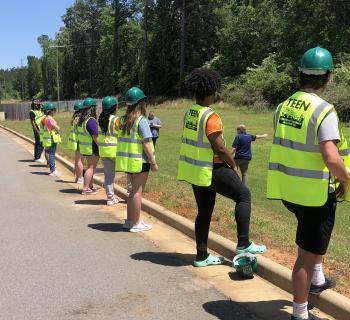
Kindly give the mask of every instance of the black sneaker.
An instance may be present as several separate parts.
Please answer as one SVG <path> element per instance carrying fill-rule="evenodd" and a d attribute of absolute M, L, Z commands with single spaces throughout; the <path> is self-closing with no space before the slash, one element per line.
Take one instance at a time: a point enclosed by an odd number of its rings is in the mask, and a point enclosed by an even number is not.
<path fill-rule="evenodd" d="M 325 283 L 321 285 L 315 285 L 311 284 L 310 288 L 309 293 L 313 295 L 318 295 L 323 291 L 327 289 L 334 288 L 336 285 L 336 279 L 334 278 L 325 278 Z"/>

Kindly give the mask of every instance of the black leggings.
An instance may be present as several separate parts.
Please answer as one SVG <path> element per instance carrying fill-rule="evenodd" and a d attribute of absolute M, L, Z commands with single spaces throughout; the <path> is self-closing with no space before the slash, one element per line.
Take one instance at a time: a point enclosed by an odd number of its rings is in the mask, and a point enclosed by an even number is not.
<path fill-rule="evenodd" d="M 220 194 L 235 201 L 236 202 L 235 211 L 235 218 L 237 226 L 238 247 L 246 247 L 250 244 L 249 239 L 249 231 L 251 208 L 251 195 L 249 190 L 242 182 L 237 173 L 225 164 L 216 164 L 213 169 L 211 186 L 207 187 L 192 186 L 198 209 L 198 214 L 195 223 L 195 228 L 197 251 L 197 255 L 196 260 L 204 260 L 207 256 L 207 246 L 209 230 L 211 218 L 215 203 L 216 193 Z"/>

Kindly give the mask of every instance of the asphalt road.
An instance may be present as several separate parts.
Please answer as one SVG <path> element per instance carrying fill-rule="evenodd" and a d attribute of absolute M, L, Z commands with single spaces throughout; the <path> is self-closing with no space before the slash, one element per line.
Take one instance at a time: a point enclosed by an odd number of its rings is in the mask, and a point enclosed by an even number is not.
<path fill-rule="evenodd" d="M 84 199 L 63 181 L 57 181 L 47 175 L 47 169 L 30 161 L 32 157 L 23 147 L 0 131 L 0 229 L 0 319 L 36 319 L 192 319 L 228 319 L 251 320 L 256 319 L 234 302 L 222 303 L 227 299 L 204 281 L 198 278 L 173 257 L 167 257 L 161 254 L 156 262 L 159 251 L 156 247 L 139 235 L 122 231 L 121 224 L 103 210 L 100 205 L 86 205 L 83 200 L 79 206 L 75 202 Z M 152 252 L 152 260 L 145 256 Z"/>

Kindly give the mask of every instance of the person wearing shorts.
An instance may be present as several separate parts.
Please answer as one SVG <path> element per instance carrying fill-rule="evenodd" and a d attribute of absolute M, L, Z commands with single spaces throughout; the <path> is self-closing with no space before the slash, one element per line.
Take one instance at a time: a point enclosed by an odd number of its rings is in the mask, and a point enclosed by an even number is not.
<path fill-rule="evenodd" d="M 350 160 L 346 140 L 340 126 L 334 106 L 323 100 L 320 96 L 324 91 L 330 78 L 330 74 L 334 67 L 332 57 L 329 51 L 320 47 L 316 47 L 305 52 L 301 60 L 299 77 L 300 89 L 277 107 L 274 118 L 274 136 L 270 156 L 267 183 L 267 197 L 271 199 L 280 199 L 286 208 L 296 216 L 297 222 L 296 243 L 298 247 L 298 255 L 292 272 L 293 290 L 293 311 L 292 320 L 309 319 L 308 308 L 308 294 L 319 294 L 324 290 L 336 286 L 335 278 L 326 278 L 323 272 L 322 263 L 328 247 L 334 224 L 337 199 L 348 199 L 347 193 L 350 178 L 345 164 L 349 167 Z"/>

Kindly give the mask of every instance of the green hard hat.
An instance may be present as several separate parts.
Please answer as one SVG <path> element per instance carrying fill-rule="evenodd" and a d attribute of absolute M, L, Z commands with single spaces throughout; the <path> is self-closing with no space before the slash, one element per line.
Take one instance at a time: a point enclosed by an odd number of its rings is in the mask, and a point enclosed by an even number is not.
<path fill-rule="evenodd" d="M 102 102 L 102 106 L 103 110 L 107 110 L 117 105 L 118 103 L 117 99 L 111 96 L 107 96 L 103 98 Z"/>
<path fill-rule="evenodd" d="M 334 67 L 332 56 L 330 52 L 326 49 L 317 46 L 306 51 L 303 56 L 300 62 L 299 69 L 302 73 L 308 74 L 319 75 L 327 73 L 327 71 L 333 71 Z"/>
<path fill-rule="evenodd" d="M 87 97 L 83 102 L 83 108 L 86 108 L 96 106 L 96 102 L 95 99 L 91 98 L 92 97 Z"/>
<path fill-rule="evenodd" d="M 57 109 L 56 104 L 51 102 L 47 102 L 46 104 L 45 102 L 43 106 L 44 110 L 52 110 Z"/>
<path fill-rule="evenodd" d="M 49 102 L 44 102 L 42 105 L 42 109 L 45 110 L 46 110 L 47 106 L 48 106 Z"/>
<path fill-rule="evenodd" d="M 254 274 L 257 270 L 257 259 L 253 254 L 249 253 L 243 253 L 236 255 L 233 260 L 233 266 L 240 275 L 245 278 L 252 278 Z"/>
<path fill-rule="evenodd" d="M 79 111 L 80 110 L 84 108 L 82 107 L 84 107 L 82 102 L 80 101 L 76 101 L 74 104 L 74 109 L 75 111 Z"/>
<path fill-rule="evenodd" d="M 125 96 L 126 104 L 129 105 L 133 105 L 135 104 L 146 97 L 144 93 L 140 88 L 136 87 L 132 87 L 127 91 Z"/>

